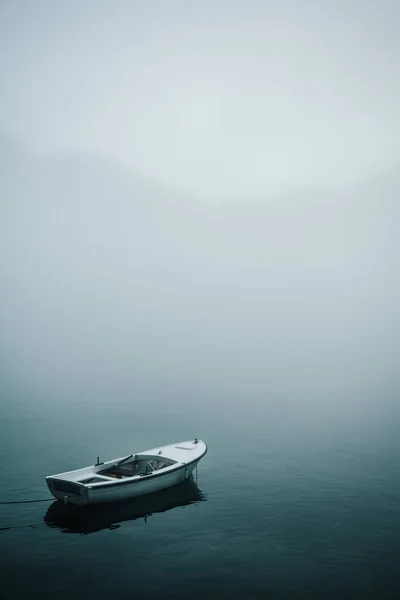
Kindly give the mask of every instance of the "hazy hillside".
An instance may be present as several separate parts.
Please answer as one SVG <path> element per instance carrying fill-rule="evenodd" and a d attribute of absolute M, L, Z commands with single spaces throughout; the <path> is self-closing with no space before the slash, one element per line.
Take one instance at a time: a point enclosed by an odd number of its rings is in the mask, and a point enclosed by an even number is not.
<path fill-rule="evenodd" d="M 397 270 L 400 245 L 398 239 L 400 171 L 342 191 L 305 190 L 289 197 L 269 199 L 256 203 L 248 199 L 216 207 L 159 186 L 100 156 L 80 154 L 35 155 L 21 145 L 5 137 L 0 140 L 1 256 L 1 371 L 4 382 L 17 379 L 27 385 L 48 386 L 61 381 L 111 387 L 129 382 L 174 381 L 189 386 L 192 380 L 229 389 L 241 384 L 266 390 L 272 378 L 285 379 L 290 367 L 291 378 L 320 377 L 338 381 L 345 372 L 365 370 L 366 382 L 387 380 L 397 386 L 395 356 L 399 323 Z"/>

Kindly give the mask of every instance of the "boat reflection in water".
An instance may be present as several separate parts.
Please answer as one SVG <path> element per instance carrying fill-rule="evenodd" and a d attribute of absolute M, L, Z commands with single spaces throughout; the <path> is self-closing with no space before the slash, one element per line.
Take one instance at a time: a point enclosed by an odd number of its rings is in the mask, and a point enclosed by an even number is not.
<path fill-rule="evenodd" d="M 130 500 L 101 505 L 81 507 L 65 503 L 61 500 L 57 500 L 51 504 L 46 513 L 44 520 L 47 526 L 60 529 L 64 533 L 75 533 L 85 535 L 107 529 L 116 529 L 125 521 L 130 521 L 143 518 L 147 523 L 147 518 L 153 514 L 167 511 L 177 507 L 181 507 L 207 500 L 205 496 L 199 489 L 193 478 L 189 477 L 186 481 L 168 489 Z"/>

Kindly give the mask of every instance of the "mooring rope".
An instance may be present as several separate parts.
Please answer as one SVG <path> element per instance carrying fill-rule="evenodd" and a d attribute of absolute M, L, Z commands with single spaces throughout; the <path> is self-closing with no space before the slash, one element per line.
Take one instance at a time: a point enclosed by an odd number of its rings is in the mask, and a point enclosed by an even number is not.
<path fill-rule="evenodd" d="M 40 499 L 30 500 L 10 501 L 0 501 L 0 505 L 20 504 L 30 503 L 45 502 L 50 501 L 55 499 L 52 497 L 50 498 Z"/>

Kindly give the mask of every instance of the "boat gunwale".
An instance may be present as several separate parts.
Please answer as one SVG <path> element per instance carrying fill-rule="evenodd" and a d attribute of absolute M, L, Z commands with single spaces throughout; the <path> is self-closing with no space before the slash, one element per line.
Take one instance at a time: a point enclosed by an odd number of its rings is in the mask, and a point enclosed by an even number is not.
<path fill-rule="evenodd" d="M 146 480 L 150 478 L 160 477 L 165 475 L 166 476 L 176 471 L 181 470 L 192 464 L 197 462 L 203 458 L 207 452 L 207 446 L 205 451 L 198 457 L 186 463 L 179 463 L 176 465 L 169 465 L 170 469 L 167 471 L 163 469 L 158 470 L 153 472 L 146 475 L 138 475 L 135 477 L 128 477 L 125 479 L 112 481 L 101 483 L 100 482 L 91 484 L 81 484 L 89 489 L 103 489 L 111 486 L 112 487 L 132 483 L 136 483 L 139 481 Z"/>

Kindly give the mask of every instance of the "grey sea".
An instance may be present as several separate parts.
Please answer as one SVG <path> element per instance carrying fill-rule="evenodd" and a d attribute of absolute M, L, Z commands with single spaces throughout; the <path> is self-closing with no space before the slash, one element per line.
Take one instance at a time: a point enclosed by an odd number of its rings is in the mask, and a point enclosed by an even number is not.
<path fill-rule="evenodd" d="M 222 598 L 327 598 L 348 594 L 353 598 L 395 598 L 400 590 L 400 497 L 398 411 L 394 397 L 379 402 L 379 389 L 370 390 L 369 399 L 363 386 L 335 385 L 333 381 L 297 381 L 297 395 L 284 379 L 275 378 L 263 393 L 230 385 L 228 394 L 221 388 L 213 394 L 200 384 L 190 397 L 188 384 L 173 390 L 135 389 L 98 390 L 96 396 L 88 397 L 85 389 L 53 392 L 52 396 L 6 389 L 1 400 L 0 443 L 1 502 L 44 501 L 0 505 L 1 599 L 40 598 L 203 598 L 207 595 Z M 89 509 L 75 509 L 50 500 L 44 478 L 48 474 L 95 463 L 97 455 L 105 459 L 196 436 L 206 440 L 209 449 L 192 480 L 163 492 L 129 502 Z"/>

